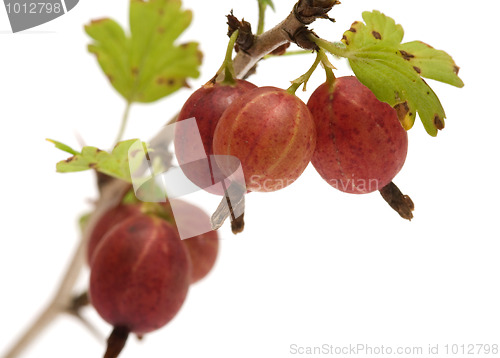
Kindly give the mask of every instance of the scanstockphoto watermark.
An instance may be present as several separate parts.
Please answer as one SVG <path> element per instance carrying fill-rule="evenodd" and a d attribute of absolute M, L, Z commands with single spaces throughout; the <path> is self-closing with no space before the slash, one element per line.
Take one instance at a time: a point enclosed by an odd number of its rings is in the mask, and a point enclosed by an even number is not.
<path fill-rule="evenodd" d="M 326 180 L 331 186 L 341 191 L 347 192 L 345 191 L 364 193 L 369 193 L 381 189 L 378 179 L 347 179 L 332 179 Z M 272 178 L 264 178 L 258 175 L 254 175 L 250 177 L 249 184 L 250 187 L 258 191 L 274 191 L 279 190 L 292 184 L 296 179 Z"/>
<path fill-rule="evenodd" d="M 26 30 L 43 24 L 62 16 L 74 8 L 78 4 L 79 0 L 4 0 L 5 9 L 6 9 L 11 28 L 14 33 Z"/>
<path fill-rule="evenodd" d="M 407 347 L 399 346 L 374 345 L 364 344 L 335 345 L 329 344 L 324 344 L 317 346 L 304 346 L 296 344 L 291 344 L 288 351 L 293 355 L 334 355 L 338 356 L 353 355 L 391 355 L 395 354 L 404 355 L 420 355 L 427 354 L 423 346 L 411 346 Z"/>
<path fill-rule="evenodd" d="M 296 356 L 322 355 L 339 356 L 359 355 L 364 356 L 381 356 L 385 355 L 408 356 L 461 356 L 465 355 L 488 356 L 500 356 L 499 343 L 492 343 L 442 344 L 433 344 L 408 346 L 388 345 L 375 345 L 360 343 L 356 344 L 340 345 L 326 344 L 311 346 L 295 344 L 290 344 L 289 349 L 290 354 Z"/>

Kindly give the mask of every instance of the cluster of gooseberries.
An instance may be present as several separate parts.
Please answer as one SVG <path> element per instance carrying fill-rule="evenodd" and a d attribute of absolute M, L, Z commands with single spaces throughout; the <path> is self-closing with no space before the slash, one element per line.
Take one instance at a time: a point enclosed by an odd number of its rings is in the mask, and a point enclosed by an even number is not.
<path fill-rule="evenodd" d="M 381 189 L 390 183 L 402 167 L 406 157 L 408 143 L 406 131 L 400 123 L 396 111 L 389 105 L 378 100 L 372 92 L 354 77 L 339 77 L 332 82 L 321 85 L 312 95 L 307 105 L 290 91 L 274 87 L 257 87 L 247 81 L 239 80 L 233 85 L 217 83 L 206 85 L 195 92 L 187 101 L 180 113 L 178 121 L 195 117 L 206 153 L 224 158 L 231 156 L 238 158 L 244 170 L 246 188 L 250 191 L 265 192 L 278 190 L 294 182 L 311 162 L 322 177 L 333 186 L 342 191 L 353 193 L 366 193 Z M 193 139 L 183 133 L 176 135 L 176 154 L 178 158 L 188 157 Z M 189 179 L 202 187 L 211 186 L 210 177 L 196 171 L 196 166 L 185 166 L 184 171 Z M 223 172 L 225 165 L 219 161 Z"/>
<path fill-rule="evenodd" d="M 177 123 L 194 118 L 197 126 L 197 131 L 186 130 L 180 125 L 175 130 L 175 153 L 179 163 L 188 163 L 190 158 L 197 157 L 200 148 L 193 144 L 201 137 L 202 149 L 206 157 L 214 156 L 219 170 L 201 165 L 180 165 L 187 178 L 200 187 L 220 196 L 225 193 L 208 188 L 220 180 L 219 174 L 232 172 L 232 164 L 225 163 L 225 158 L 237 158 L 243 170 L 246 192 L 271 192 L 285 187 L 297 180 L 310 162 L 322 178 L 332 186 L 344 192 L 360 194 L 379 190 L 384 198 L 405 218 L 411 219 L 413 206 L 410 199 L 395 189 L 392 180 L 401 169 L 406 159 L 408 138 L 395 109 L 380 100 L 354 76 L 335 78 L 327 66 L 327 81 L 314 91 L 307 104 L 296 96 L 297 82 L 287 90 L 270 86 L 258 87 L 248 81 L 232 78 L 230 56 L 214 79 L 194 92 L 184 105 L 177 119 Z M 169 322 L 179 310 L 186 296 L 190 284 L 204 277 L 213 266 L 218 250 L 218 239 L 215 231 L 186 240 L 181 240 L 176 229 L 179 219 L 188 225 L 196 225 L 192 213 L 201 210 L 184 202 L 185 211 L 173 216 L 170 204 L 135 203 L 119 205 L 104 215 L 93 231 L 88 247 L 88 260 L 91 270 L 89 294 L 92 303 L 100 315 L 113 326 L 114 330 L 108 341 L 108 357 L 116 356 L 130 332 L 140 336 L 157 329 Z M 226 74 L 222 81 L 216 81 L 223 69 Z"/>
<path fill-rule="evenodd" d="M 208 220 L 208 215 L 199 208 L 186 202 L 176 200 L 174 217 L 170 203 L 124 203 L 111 209 L 102 216 L 91 233 L 87 248 L 87 258 L 90 268 L 89 298 L 91 303 L 103 319 L 115 327 L 108 341 L 108 347 L 105 357 L 116 357 L 123 347 L 129 334 L 133 333 L 140 337 L 167 324 L 179 311 L 186 297 L 190 285 L 202 279 L 210 272 L 216 260 L 219 245 L 217 232 L 213 231 L 181 240 L 176 226 L 191 227 L 194 232 L 201 219 Z"/>
<path fill-rule="evenodd" d="M 322 178 L 332 186 L 344 192 L 362 194 L 384 189 L 388 187 L 405 162 L 408 145 L 407 135 L 394 108 L 378 100 L 375 95 L 354 76 L 335 78 L 324 52 L 319 48 L 317 60 L 311 69 L 286 90 L 270 86 L 258 87 L 245 80 L 237 80 L 231 77 L 231 57 L 227 57 L 223 65 L 214 79 L 193 93 L 184 105 L 177 119 L 177 123 L 190 119 L 196 119 L 197 130 L 187 130 L 182 126 L 176 127 L 175 144 L 175 153 L 179 163 L 187 163 L 189 158 L 199 157 L 200 147 L 193 145 L 200 136 L 202 144 L 201 150 L 207 157 L 215 157 L 216 161 L 210 161 L 210 168 L 205 165 L 180 165 L 188 179 L 202 188 L 208 188 L 221 178 L 221 173 L 230 174 L 234 169 L 234 161 L 227 158 L 236 158 L 242 166 L 246 191 L 267 192 L 279 190 L 293 183 L 311 162 Z M 319 62 L 323 62 L 328 80 L 316 89 L 306 104 L 294 94 L 299 86 L 306 83 Z M 215 82 L 224 70 L 225 74 L 223 81 Z"/>
<path fill-rule="evenodd" d="M 164 326 L 173 319 L 182 307 L 191 285 L 204 278 L 213 268 L 218 254 L 219 240 L 216 230 L 231 215 L 233 233 L 243 230 L 244 194 L 254 192 L 273 192 L 289 186 L 298 179 L 310 163 L 329 185 L 345 193 L 364 194 L 379 191 L 383 198 L 403 218 L 412 220 L 414 204 L 392 181 L 402 168 L 407 157 L 409 121 L 430 102 L 408 91 L 410 85 L 422 84 L 420 76 L 458 85 L 461 81 L 446 80 L 446 54 L 420 42 L 395 45 L 398 31 L 390 29 L 393 20 L 378 12 L 364 13 L 366 36 L 357 30 L 356 21 L 346 34 L 359 34 L 360 40 L 349 47 L 347 35 L 341 47 L 323 40 L 306 27 L 319 18 L 330 19 L 327 14 L 339 0 L 298 0 L 288 18 L 272 30 L 254 36 L 249 24 L 229 14 L 228 19 L 230 39 L 223 64 L 215 76 L 187 99 L 175 121 L 174 145 L 177 162 L 190 183 L 168 184 L 177 193 L 201 189 L 222 197 L 221 204 L 211 217 L 197 206 L 165 196 L 153 175 L 137 189 L 131 173 L 142 175 L 146 168 L 133 156 L 123 157 L 126 147 L 130 156 L 130 145 L 121 140 L 131 102 L 147 102 L 170 93 L 186 77 L 180 74 L 184 58 L 181 51 L 167 56 L 176 66 L 161 58 L 170 46 L 152 46 L 157 41 L 172 41 L 180 34 L 171 35 L 181 29 L 181 17 L 171 33 L 154 21 L 139 32 L 133 30 L 132 19 L 143 25 L 142 14 L 147 14 L 145 8 L 131 15 L 131 41 L 115 42 L 124 36 L 115 24 L 107 19 L 92 21 L 102 28 L 86 29 L 97 42 L 88 48 L 98 56 L 100 64 L 110 80 L 128 101 L 115 153 L 103 153 L 92 146 L 84 155 L 59 142 L 54 142 L 58 148 L 73 154 L 58 171 L 65 172 L 92 169 L 97 170 L 101 199 L 91 217 L 92 224 L 85 226 L 81 247 L 86 246 L 86 259 L 90 269 L 89 290 L 63 308 L 58 297 L 15 348 L 14 352 L 44 324 L 54 308 L 61 308 L 77 315 L 80 307 L 90 302 L 101 317 L 113 327 L 104 358 L 117 358 L 131 334 L 141 337 Z M 269 86 L 259 87 L 246 80 L 263 56 L 282 56 L 291 42 L 306 50 L 312 50 L 317 54 L 313 66 L 286 89 Z M 352 67 L 364 82 L 390 102 L 396 101 L 395 107 L 381 101 L 354 76 L 335 77 L 326 52 L 362 62 L 367 59 L 393 72 L 388 86 L 377 86 L 382 81 L 370 81 L 376 75 L 364 76 L 360 68 L 374 69 L 375 74 L 383 75 L 387 73 L 367 63 Z M 320 63 L 326 72 L 326 82 L 315 89 L 306 103 L 296 96 L 297 89 L 305 85 Z M 151 1 L 134 4 L 147 4 L 156 17 L 171 19 L 162 6 L 180 7 L 180 1 Z M 115 191 L 103 187 L 113 177 L 119 180 L 124 197 L 113 197 L 112 203 L 121 202 L 101 215 Z M 131 195 L 132 186 L 137 196 L 146 200 L 141 191 L 151 189 L 166 200 L 162 203 L 141 202 Z M 233 50 L 243 51 L 243 63 L 236 77 L 232 60 Z M 154 155 L 169 152 L 170 139 L 158 135 L 165 149 L 151 148 Z M 263 11 L 273 1 L 259 0 L 259 26 L 263 28 Z M 444 127 L 439 109 L 431 117 L 436 131 Z M 75 267 L 81 264 L 79 248 L 68 273 L 71 282 Z M 390 60 L 395 54 L 398 60 L 412 67 L 402 72 Z M 123 79 L 114 78 L 107 70 L 116 66 Z M 449 57 L 449 72 L 458 73 L 458 68 Z M 154 162 L 145 152 L 150 171 L 155 172 Z M 170 151 L 162 163 L 171 169 Z M 101 41 L 100 31 L 106 31 L 109 42 Z M 381 34 L 370 27 L 374 23 L 385 31 Z M 71 285 L 64 279 L 61 291 Z M 128 59 L 130 49 L 139 51 Z M 415 47 L 416 55 L 406 52 Z M 230 190 L 238 195 L 235 202 Z M 207 231 L 207 223 L 211 224 L 212 231 Z M 443 67 L 434 72 L 432 66 Z M 410 103 L 417 99 L 424 104 Z M 137 58 L 142 66 L 135 66 Z M 401 82 L 393 80 L 401 75 Z M 138 47 L 129 44 L 147 44 Z"/>
<path fill-rule="evenodd" d="M 246 80 L 237 80 L 231 83 L 210 82 L 193 93 L 181 110 L 178 122 L 195 117 L 206 155 L 238 158 L 242 165 L 247 191 L 272 191 L 280 189 L 296 180 L 310 162 L 328 183 L 340 190 L 352 193 L 366 193 L 386 187 L 402 167 L 407 153 L 407 136 L 394 109 L 376 98 L 370 90 L 353 77 L 341 77 L 322 85 L 314 91 L 307 105 L 290 91 L 274 87 L 257 87 Z M 194 213 L 202 210 L 185 202 L 180 205 L 185 209 L 176 212 L 175 219 L 169 202 L 160 205 L 151 203 L 122 204 L 104 214 L 94 229 L 89 242 L 87 258 L 91 269 L 89 293 L 92 304 L 100 315 L 115 328 L 107 344 L 110 357 L 123 347 L 125 337 L 130 333 L 140 336 L 164 326 L 175 316 L 184 301 L 190 284 L 202 279 L 213 266 L 219 248 L 216 230 L 182 241 L 176 229 L 176 221 L 182 220 L 184 225 L 197 225 Z M 179 130 L 175 138 L 175 150 L 179 161 L 192 154 L 192 133 Z M 211 186 L 210 177 L 196 166 L 184 166 L 183 170 L 188 178 L 201 187 Z M 224 172 L 224 163 L 219 163 Z M 365 183 L 374 184 L 368 188 Z"/>

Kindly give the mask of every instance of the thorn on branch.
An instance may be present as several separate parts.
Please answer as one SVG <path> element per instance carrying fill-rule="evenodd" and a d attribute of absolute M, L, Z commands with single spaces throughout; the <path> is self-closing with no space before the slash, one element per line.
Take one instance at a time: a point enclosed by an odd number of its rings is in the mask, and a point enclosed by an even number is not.
<path fill-rule="evenodd" d="M 327 15 L 322 15 L 324 16 L 317 17 L 319 18 L 328 20 L 334 23 L 336 22 L 336 20 Z"/>
<path fill-rule="evenodd" d="M 240 49 L 245 52 L 249 50 L 253 46 L 255 38 L 254 34 L 252 32 L 251 24 L 243 19 L 241 21 L 233 15 L 233 11 L 231 9 L 231 13 L 227 16 L 228 32 L 228 36 L 231 37 L 233 33 L 237 30 L 239 30 L 238 40 L 236 40 L 235 50 L 237 53 Z"/>
<path fill-rule="evenodd" d="M 318 37 L 313 31 L 309 29 L 304 25 L 296 30 L 294 34 L 288 33 L 290 40 L 296 44 L 301 48 L 307 50 L 318 51 L 319 49 L 318 45 L 310 39 L 311 35 Z"/>
<path fill-rule="evenodd" d="M 385 201 L 403 218 L 409 220 L 413 219 L 414 203 L 408 195 L 404 195 L 395 184 L 392 182 L 381 189 L 380 188 L 380 192 Z"/>
<path fill-rule="evenodd" d="M 318 18 L 328 19 L 333 22 L 335 22 L 335 20 L 329 17 L 327 14 L 335 5 L 339 5 L 341 3 L 336 0 L 299 0 L 296 4 L 294 8 L 293 12 L 295 16 L 302 24 L 307 25 L 312 23 Z"/>

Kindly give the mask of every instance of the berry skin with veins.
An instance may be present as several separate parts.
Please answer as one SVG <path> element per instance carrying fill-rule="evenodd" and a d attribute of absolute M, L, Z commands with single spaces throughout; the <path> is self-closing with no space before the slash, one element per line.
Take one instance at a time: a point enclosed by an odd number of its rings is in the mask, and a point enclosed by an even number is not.
<path fill-rule="evenodd" d="M 316 144 L 316 131 L 313 119 L 307 107 L 299 98 L 285 90 L 273 87 L 260 87 L 238 98 L 229 106 L 220 119 L 214 134 L 213 146 L 214 154 L 238 157 L 241 162 L 245 178 L 247 189 L 251 191 L 268 192 L 279 190 L 293 183 L 304 171 L 310 160 Z M 222 159 L 218 163 L 223 171 L 231 166 Z"/>
<path fill-rule="evenodd" d="M 316 170 L 330 185 L 344 192 L 360 194 L 372 192 L 381 189 L 390 183 L 403 166 L 406 158 L 408 146 L 408 137 L 398 118 L 396 111 L 388 104 L 378 100 L 373 93 L 354 76 L 336 78 L 331 92 L 327 83 L 317 88 L 308 101 L 308 106 L 315 120 L 318 135 L 316 148 L 311 161 Z"/>
<path fill-rule="evenodd" d="M 219 173 L 214 173 L 212 168 L 210 168 L 206 159 L 196 162 L 197 159 L 208 157 L 213 154 L 213 137 L 216 126 L 223 113 L 231 103 L 244 94 L 256 88 L 255 84 L 242 80 L 236 80 L 236 85 L 230 85 L 218 83 L 205 85 L 193 93 L 183 106 L 177 120 L 177 124 L 189 118 L 195 118 L 198 130 L 195 128 L 177 125 L 175 129 L 175 154 L 183 172 L 193 183 L 204 189 L 223 179 Z M 224 192 L 219 192 L 212 188 L 207 191 L 217 194 L 222 195 Z M 202 145 L 198 145 L 199 141 L 199 136 L 201 136 Z M 182 163 L 190 163 L 185 165 Z"/>
<path fill-rule="evenodd" d="M 102 318 L 114 327 L 123 327 L 129 332 L 142 335 L 160 328 L 169 322 L 180 309 L 187 295 L 190 277 L 190 265 L 187 252 L 174 227 L 161 218 L 143 214 L 139 214 L 129 218 L 117 225 L 106 234 L 96 248 L 92 259 L 89 291 L 90 301 Z"/>

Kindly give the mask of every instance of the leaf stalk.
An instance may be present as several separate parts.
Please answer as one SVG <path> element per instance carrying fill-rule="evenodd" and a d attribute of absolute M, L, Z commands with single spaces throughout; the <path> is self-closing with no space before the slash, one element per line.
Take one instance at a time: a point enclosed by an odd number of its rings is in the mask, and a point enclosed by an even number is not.
<path fill-rule="evenodd" d="M 115 141 L 115 145 L 116 144 L 122 140 L 127 126 L 130 112 L 130 110 L 132 103 L 131 101 L 127 101 L 125 109 L 123 114 L 121 123 L 119 131 Z"/>

